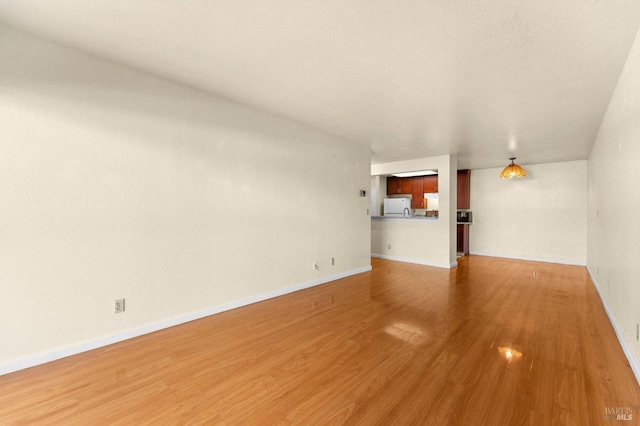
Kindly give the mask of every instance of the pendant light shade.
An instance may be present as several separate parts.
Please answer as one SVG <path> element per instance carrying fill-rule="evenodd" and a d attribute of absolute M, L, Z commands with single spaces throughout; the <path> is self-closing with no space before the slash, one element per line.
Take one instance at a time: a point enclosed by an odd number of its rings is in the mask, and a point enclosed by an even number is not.
<path fill-rule="evenodd" d="M 510 158 L 511 162 L 508 166 L 504 168 L 499 177 L 503 179 L 508 178 L 517 178 L 526 176 L 525 170 L 520 166 L 514 163 L 515 157 Z"/>

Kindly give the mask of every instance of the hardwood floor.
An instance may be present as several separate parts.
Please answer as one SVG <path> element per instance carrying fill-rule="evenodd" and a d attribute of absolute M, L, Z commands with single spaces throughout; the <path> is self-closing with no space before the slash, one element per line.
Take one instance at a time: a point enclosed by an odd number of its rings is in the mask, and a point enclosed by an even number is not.
<path fill-rule="evenodd" d="M 153 424 L 267 425 L 271 424 L 498 425 L 612 425 L 622 421 L 605 417 L 615 408 L 627 409 L 634 419 L 621 424 L 635 424 L 640 414 L 640 390 L 584 267 L 469 256 L 453 271 L 372 258 L 373 271 L 221 314 L 72 357 L 0 377 L 0 424 L 128 425 Z"/>

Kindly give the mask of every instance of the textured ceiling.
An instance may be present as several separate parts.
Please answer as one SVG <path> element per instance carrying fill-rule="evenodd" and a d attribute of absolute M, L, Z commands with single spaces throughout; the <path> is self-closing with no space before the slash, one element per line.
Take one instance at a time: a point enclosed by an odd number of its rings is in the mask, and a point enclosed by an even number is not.
<path fill-rule="evenodd" d="M 0 22 L 97 55 L 293 119 L 351 142 L 370 145 L 374 163 L 452 153 L 458 155 L 459 167 L 479 168 L 504 166 L 512 152 L 521 164 L 586 159 L 640 23 L 640 2 L 636 0 L 474 0 L 460 1 L 426 0 L 405 1 L 269 0 L 256 1 L 180 0 L 0 0 Z"/>

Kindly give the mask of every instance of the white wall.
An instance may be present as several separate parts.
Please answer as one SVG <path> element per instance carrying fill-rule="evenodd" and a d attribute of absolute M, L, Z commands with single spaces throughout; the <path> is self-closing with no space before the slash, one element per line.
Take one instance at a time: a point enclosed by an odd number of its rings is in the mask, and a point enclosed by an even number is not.
<path fill-rule="evenodd" d="M 383 202 L 386 192 L 386 178 L 382 178 L 381 176 L 371 176 L 370 203 L 370 212 L 371 216 L 379 216 L 382 214 L 383 206 Z"/>
<path fill-rule="evenodd" d="M 603 300 L 639 382 L 640 380 L 640 343 L 637 338 L 637 332 L 640 322 L 640 222 L 634 218 L 640 207 L 640 193 L 637 182 L 640 163 L 640 32 L 631 50 L 604 118 L 588 161 L 588 268 Z"/>
<path fill-rule="evenodd" d="M 372 237 L 371 248 L 372 256 L 393 260 L 414 263 L 445 268 L 449 268 L 456 265 L 456 261 L 448 258 L 445 250 L 447 246 L 440 243 L 443 238 L 441 234 L 442 222 L 438 220 L 415 219 L 411 220 L 401 219 L 373 219 L 371 226 L 371 233 Z"/>
<path fill-rule="evenodd" d="M 301 126 L 200 92 L 35 38 L 0 26 L 0 183 L 0 373 L 61 356 L 143 330 L 210 311 L 370 268 L 369 197 L 359 197 L 359 190 L 370 188 L 370 157 L 368 148 L 352 145 Z M 113 315 L 114 299 L 125 297 L 127 312 Z M 320 264 L 319 272 L 311 267 L 316 258 Z M 329 266 L 330 257 L 336 258 L 336 266 Z"/>
<path fill-rule="evenodd" d="M 475 254 L 582 265 L 586 265 L 586 251 L 587 161 L 582 161 L 530 165 L 521 164 L 527 173 L 526 178 L 514 179 L 499 179 L 502 168 L 471 170 L 471 209 L 473 213 L 473 223 L 470 227 L 470 253 Z"/>
<path fill-rule="evenodd" d="M 457 264 L 456 257 L 456 231 L 455 227 L 457 194 L 456 188 L 457 182 L 457 157 L 448 155 L 377 164 L 371 165 L 371 172 L 372 176 L 386 175 L 394 173 L 432 169 L 438 169 L 439 209 L 439 217 L 437 221 L 426 223 L 418 220 L 397 222 L 376 220 L 372 220 L 371 254 L 392 259 L 449 268 Z M 386 197 L 386 187 L 384 193 L 380 193 L 378 197 Z M 388 243 L 392 243 L 392 250 L 387 250 Z"/>

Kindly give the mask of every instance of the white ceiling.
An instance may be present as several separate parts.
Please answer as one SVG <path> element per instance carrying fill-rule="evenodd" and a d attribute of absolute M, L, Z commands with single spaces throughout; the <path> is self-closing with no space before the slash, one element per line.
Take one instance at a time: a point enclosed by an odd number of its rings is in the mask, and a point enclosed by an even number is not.
<path fill-rule="evenodd" d="M 458 154 L 460 168 L 502 167 L 513 152 L 521 164 L 586 159 L 640 23 L 640 0 L 359 0 L 0 0 L 0 21 L 59 42 L 295 120 L 352 142 L 371 146 L 373 163 L 446 154 Z"/>

